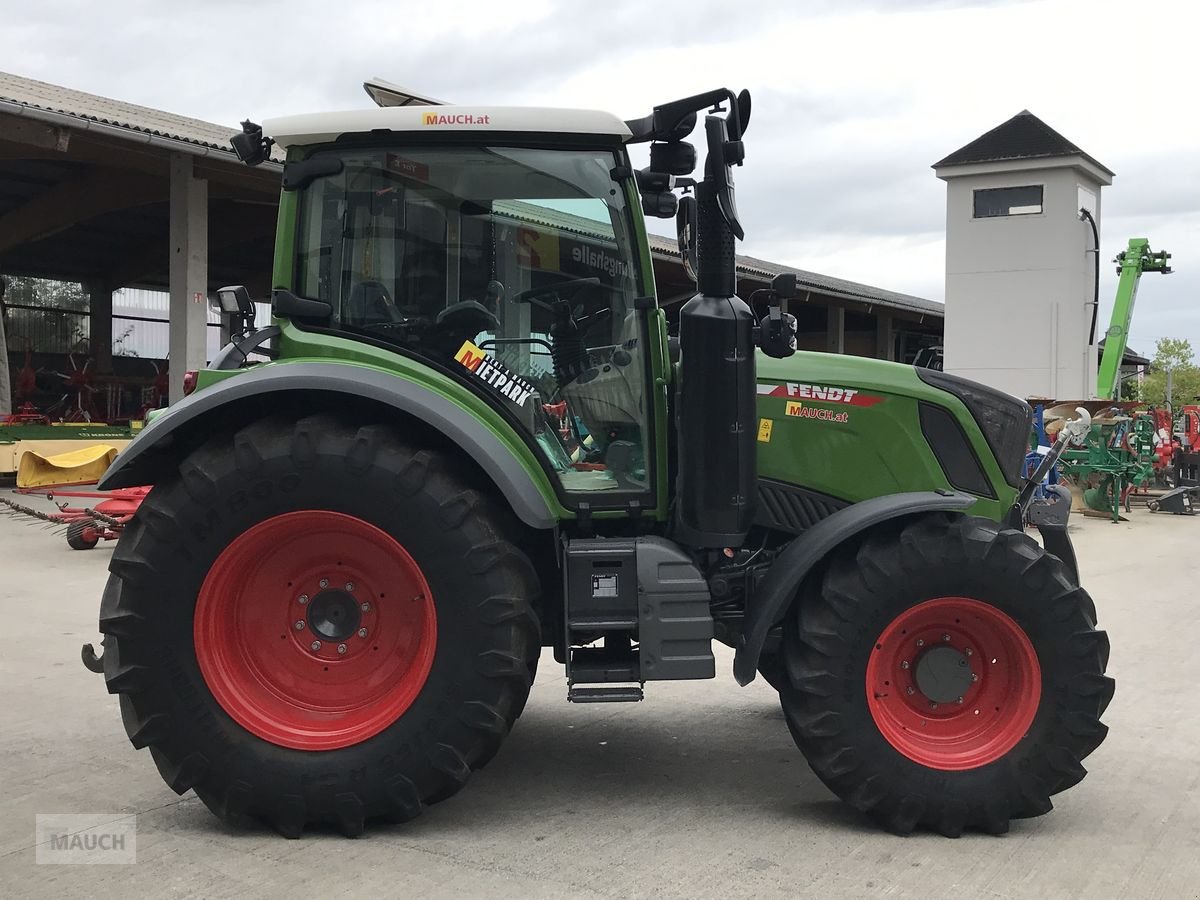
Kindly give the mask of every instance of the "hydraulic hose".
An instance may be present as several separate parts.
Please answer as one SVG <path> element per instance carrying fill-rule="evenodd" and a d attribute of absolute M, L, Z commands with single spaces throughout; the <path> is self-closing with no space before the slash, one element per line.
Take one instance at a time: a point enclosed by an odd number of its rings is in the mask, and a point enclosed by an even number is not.
<path fill-rule="evenodd" d="M 1100 268 L 1098 227 L 1092 214 L 1085 208 L 1080 208 L 1080 219 L 1086 220 L 1090 224 L 1093 236 L 1094 254 L 1094 286 L 1093 307 L 1090 331 L 1089 345 L 1094 345 L 1096 341 L 1096 332 L 1098 317 L 1099 287 Z"/>

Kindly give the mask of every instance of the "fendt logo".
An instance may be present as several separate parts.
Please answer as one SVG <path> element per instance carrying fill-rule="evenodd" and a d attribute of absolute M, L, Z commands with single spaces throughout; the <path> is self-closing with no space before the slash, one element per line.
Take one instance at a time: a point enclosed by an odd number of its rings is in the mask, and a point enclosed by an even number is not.
<path fill-rule="evenodd" d="M 858 407 L 869 407 L 883 401 L 883 397 L 861 393 L 856 389 L 798 383 L 772 384 L 768 383 L 759 383 L 757 389 L 759 396 L 766 396 L 792 398 L 798 398 L 845 404 Z"/>
<path fill-rule="evenodd" d="M 426 126 L 471 125 L 490 125 L 490 115 L 458 114 L 448 114 L 432 112 L 423 113 L 422 124 Z"/>

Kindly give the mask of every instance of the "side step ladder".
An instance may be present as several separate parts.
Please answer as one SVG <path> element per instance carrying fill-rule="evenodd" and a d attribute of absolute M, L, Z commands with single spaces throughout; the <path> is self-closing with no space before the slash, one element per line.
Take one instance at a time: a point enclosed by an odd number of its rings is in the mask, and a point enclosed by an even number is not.
<path fill-rule="evenodd" d="M 563 637 L 569 702 L 635 702 L 643 699 L 645 681 L 713 678 L 716 664 L 711 649 L 713 630 L 707 583 L 687 555 L 679 548 L 661 537 L 580 539 L 568 541 L 564 553 L 565 632 Z"/>

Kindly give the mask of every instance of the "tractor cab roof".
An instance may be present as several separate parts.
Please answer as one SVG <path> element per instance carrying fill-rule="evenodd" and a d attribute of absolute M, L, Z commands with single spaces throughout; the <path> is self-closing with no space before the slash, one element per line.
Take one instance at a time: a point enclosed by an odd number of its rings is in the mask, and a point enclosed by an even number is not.
<path fill-rule="evenodd" d="M 596 135 L 625 141 L 631 137 L 630 129 L 619 117 L 603 111 L 560 108 L 491 106 L 408 106 L 307 114 L 268 119 L 262 129 L 282 148 L 331 142 L 344 135 L 369 133 L 377 131 L 430 133 L 443 132 L 461 133 L 466 132 L 507 134 L 520 133 L 558 135 Z"/>

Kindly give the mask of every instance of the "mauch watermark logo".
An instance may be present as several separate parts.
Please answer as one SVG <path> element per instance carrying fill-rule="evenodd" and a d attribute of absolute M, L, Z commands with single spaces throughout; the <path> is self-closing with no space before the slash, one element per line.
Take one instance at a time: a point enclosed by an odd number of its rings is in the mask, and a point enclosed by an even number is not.
<path fill-rule="evenodd" d="M 490 125 L 490 114 L 452 114 L 432 112 L 425 112 L 422 117 L 422 124 L 426 126 L 480 125 Z"/>
<path fill-rule="evenodd" d="M 37 814 L 36 819 L 36 864 L 136 864 L 136 816 L 113 814 Z"/>

